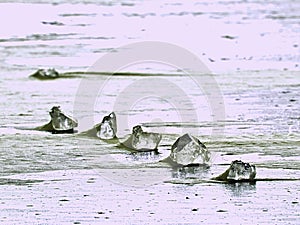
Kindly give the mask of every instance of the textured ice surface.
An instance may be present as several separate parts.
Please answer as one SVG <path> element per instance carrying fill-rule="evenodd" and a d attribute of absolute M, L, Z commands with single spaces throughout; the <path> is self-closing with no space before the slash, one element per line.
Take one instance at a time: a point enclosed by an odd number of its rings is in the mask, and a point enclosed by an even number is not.
<path fill-rule="evenodd" d="M 49 113 L 51 117 L 52 125 L 54 130 L 60 131 L 64 131 L 73 129 L 78 126 L 78 124 L 76 120 L 68 116 L 61 112 L 60 107 L 61 106 L 54 106 Z"/>
<path fill-rule="evenodd" d="M 202 143 L 196 138 L 189 134 L 185 134 L 177 139 L 175 143 L 172 145 L 170 158 L 175 162 L 182 165 L 187 165 L 195 163 L 205 164 L 209 162 L 210 158 L 210 154 L 205 145 Z"/>
<path fill-rule="evenodd" d="M 116 137 L 117 129 L 117 125 L 116 116 L 114 112 L 113 112 L 106 116 L 105 116 L 100 124 L 96 126 L 97 133 L 96 134 L 99 138 L 104 139 L 112 139 Z"/>
<path fill-rule="evenodd" d="M 153 150 L 157 149 L 158 145 L 161 140 L 162 137 L 161 134 L 156 133 L 144 132 L 141 127 L 141 126 L 138 125 L 133 128 L 133 131 L 130 137 L 123 143 L 125 146 L 134 150 L 142 151 Z"/>
<path fill-rule="evenodd" d="M 254 165 L 250 165 L 249 163 L 245 163 L 239 160 L 236 160 L 232 162 L 229 169 L 228 170 L 227 180 L 232 180 L 236 181 L 243 180 L 252 180 L 255 178 L 256 174 L 256 169 Z"/>

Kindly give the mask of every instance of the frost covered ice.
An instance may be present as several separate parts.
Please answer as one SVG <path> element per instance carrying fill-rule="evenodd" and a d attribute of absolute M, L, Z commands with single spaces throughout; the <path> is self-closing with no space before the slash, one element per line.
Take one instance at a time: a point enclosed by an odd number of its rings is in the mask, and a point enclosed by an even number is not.
<path fill-rule="evenodd" d="M 209 162 L 210 158 L 210 154 L 205 145 L 202 143 L 196 138 L 189 134 L 185 134 L 177 139 L 173 145 L 172 144 L 171 150 L 170 159 L 175 162 L 182 165 L 187 165 L 195 163 L 203 164 L 207 164 Z"/>
<path fill-rule="evenodd" d="M 104 117 L 101 123 L 95 126 L 97 133 L 96 132 L 97 137 L 101 138 L 106 140 L 116 138 L 117 128 L 117 123 L 116 116 L 114 112 L 113 112 L 108 115 L 109 116 L 104 116 Z"/>
<path fill-rule="evenodd" d="M 250 165 L 249 163 L 245 163 L 240 160 L 234 160 L 236 161 L 232 161 L 230 167 L 222 174 L 216 178 L 215 177 L 216 180 L 225 181 L 253 181 L 256 175 L 256 169 L 255 165 Z"/>
<path fill-rule="evenodd" d="M 60 106 L 54 106 L 49 113 L 51 117 L 51 120 L 52 126 L 55 132 L 56 131 L 60 132 L 63 131 L 71 131 L 76 127 L 78 126 L 78 122 L 74 119 L 71 117 L 66 115 L 60 110 Z"/>
<path fill-rule="evenodd" d="M 162 136 L 162 135 L 157 133 L 145 132 L 143 131 L 141 126 L 138 125 L 134 127 L 132 133 L 128 139 L 124 142 L 122 144 L 127 147 L 131 149 L 139 151 L 143 151 L 156 150 L 161 140 Z"/>

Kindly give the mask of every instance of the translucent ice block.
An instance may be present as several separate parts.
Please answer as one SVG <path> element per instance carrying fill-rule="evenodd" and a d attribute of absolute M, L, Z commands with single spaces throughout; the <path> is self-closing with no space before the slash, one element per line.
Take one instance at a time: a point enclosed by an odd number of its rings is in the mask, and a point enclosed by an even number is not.
<path fill-rule="evenodd" d="M 205 145 L 202 143 L 196 138 L 189 134 L 185 134 L 177 139 L 173 145 L 172 144 L 171 150 L 170 159 L 175 162 L 182 165 L 187 165 L 195 163 L 206 164 L 209 162 L 210 158 L 210 154 Z"/>
<path fill-rule="evenodd" d="M 59 77 L 59 74 L 55 69 L 51 68 L 49 69 L 38 69 L 35 73 L 31 75 L 31 77 L 35 77 L 41 79 L 53 79 Z"/>
<path fill-rule="evenodd" d="M 100 138 L 103 139 L 107 139 L 105 140 L 116 138 L 117 129 L 117 125 L 116 116 L 114 112 L 113 112 L 106 116 L 105 116 L 100 124 L 96 125 L 96 129 L 97 131 L 96 135 Z"/>
<path fill-rule="evenodd" d="M 51 119 L 52 125 L 54 130 L 60 131 L 64 131 L 71 130 L 78 126 L 78 125 L 77 121 L 69 116 L 68 116 L 61 112 L 60 107 L 58 106 L 54 106 L 49 113 L 51 117 Z"/>
<path fill-rule="evenodd" d="M 230 167 L 222 174 L 215 178 L 214 177 L 215 180 L 231 182 L 251 181 L 253 181 L 256 175 L 256 169 L 254 165 L 250 165 L 249 163 L 245 163 L 240 160 L 234 160 L 236 161 L 232 161 Z"/>
<path fill-rule="evenodd" d="M 240 160 L 236 160 L 232 162 L 229 169 L 228 170 L 227 180 L 232 180 L 236 181 L 243 180 L 252 180 L 255 178 L 256 174 L 256 169 L 254 165 L 250 165 L 249 163 L 245 163 Z"/>
<path fill-rule="evenodd" d="M 157 149 L 159 142 L 161 141 L 162 135 L 157 133 L 144 132 L 141 127 L 141 126 L 138 125 L 133 128 L 133 131 L 131 135 L 131 136 L 122 144 L 129 148 L 134 150 L 141 151 L 146 151 L 153 150 Z"/>

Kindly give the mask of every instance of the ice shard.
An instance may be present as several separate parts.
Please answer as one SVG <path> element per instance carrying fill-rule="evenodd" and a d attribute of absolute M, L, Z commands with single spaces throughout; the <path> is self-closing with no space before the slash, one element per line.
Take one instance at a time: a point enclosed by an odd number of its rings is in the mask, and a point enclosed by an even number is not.
<path fill-rule="evenodd" d="M 171 149 L 170 159 L 174 162 L 178 164 L 184 165 L 188 165 L 196 163 L 199 164 L 207 164 L 210 160 L 210 154 L 205 145 L 202 143 L 195 137 L 189 134 L 184 134 L 184 135 L 178 138 L 172 146 Z"/>
<path fill-rule="evenodd" d="M 232 161 L 230 167 L 222 174 L 216 178 L 215 177 L 216 180 L 225 181 L 230 181 L 234 182 L 241 181 L 253 181 L 256 175 L 256 169 L 255 165 L 252 165 L 248 163 L 245 163 L 240 160 L 234 160 L 236 161 Z"/>
<path fill-rule="evenodd" d="M 104 117 L 101 123 L 95 126 L 97 132 L 96 133 L 97 137 L 107 140 L 116 138 L 117 129 L 117 125 L 116 116 L 114 112 L 113 112 L 108 115 L 109 116 L 104 116 Z"/>
<path fill-rule="evenodd" d="M 53 133 L 69 132 L 73 132 L 74 131 L 73 129 L 78 126 L 78 124 L 77 120 L 76 120 L 71 117 L 66 115 L 60 110 L 60 106 L 54 106 L 49 113 L 51 117 L 51 122 L 53 129 Z"/>
<path fill-rule="evenodd" d="M 161 140 L 162 136 L 161 134 L 157 133 L 145 132 L 143 131 L 141 126 L 138 125 L 134 127 L 132 133 L 128 139 L 124 142 L 122 144 L 127 147 L 133 150 L 140 151 L 147 151 L 156 150 Z"/>
<path fill-rule="evenodd" d="M 30 76 L 33 77 L 40 79 L 54 79 L 59 77 L 59 73 L 54 69 L 52 68 L 48 68 L 50 69 L 38 69 L 35 73 Z"/>

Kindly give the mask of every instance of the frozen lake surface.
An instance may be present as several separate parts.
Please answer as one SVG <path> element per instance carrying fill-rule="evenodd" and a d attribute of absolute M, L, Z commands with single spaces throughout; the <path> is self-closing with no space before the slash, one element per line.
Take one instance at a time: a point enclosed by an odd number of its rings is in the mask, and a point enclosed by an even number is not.
<path fill-rule="evenodd" d="M 17 1 L 1 1 L 0 6 L 0 77 L 1 88 L 0 139 L 0 223 L 5 224 L 230 224 L 298 224 L 300 219 L 299 185 L 300 181 L 300 79 L 299 75 L 300 49 L 299 37 L 300 27 L 299 13 L 300 5 L 297 1 L 199 1 L 183 3 L 175 0 L 159 1 L 66 1 Z M 157 152 L 133 153 L 111 142 L 103 141 L 82 133 L 98 123 L 111 111 L 115 111 L 118 124 L 118 137 L 125 139 L 134 125 L 141 124 L 147 131 L 163 133 L 162 139 Z M 177 138 L 186 132 L 190 132 L 204 143 L 212 155 L 210 167 L 182 168 L 173 168 L 162 160 L 169 157 L 171 146 Z M 245 183 L 235 184 L 216 183 L 209 180 L 227 169 L 231 161 L 238 159 L 256 165 L 258 179 L 283 179 L 275 181 L 259 181 L 254 184 Z M 63 110 L 79 120 L 78 134 L 54 134 L 31 130 L 50 121 L 49 111 L 53 105 L 60 105 Z M 128 49 L 128 44 L 141 43 L 142 49 L 150 43 L 145 41 L 154 41 L 148 51 L 142 51 L 133 64 L 123 64 L 117 60 L 108 65 L 102 65 L 105 56 L 117 57 L 119 53 L 140 49 Z M 30 77 L 38 68 L 53 68 L 69 77 L 50 80 L 38 80 Z M 188 74 L 197 63 L 192 63 L 190 68 L 179 67 L 192 61 L 184 55 L 173 54 L 178 50 L 191 53 L 205 65 L 199 74 Z M 174 52 L 163 51 L 172 43 Z M 165 58 L 177 64 L 160 61 L 160 55 Z M 104 74 L 85 74 L 86 71 L 105 72 Z M 149 52 L 154 54 L 154 60 L 146 60 Z M 124 55 L 130 61 L 132 54 Z M 117 70 L 108 70 L 117 65 Z M 125 73 L 109 75 L 120 71 Z M 97 68 L 109 68 L 104 71 Z"/>

